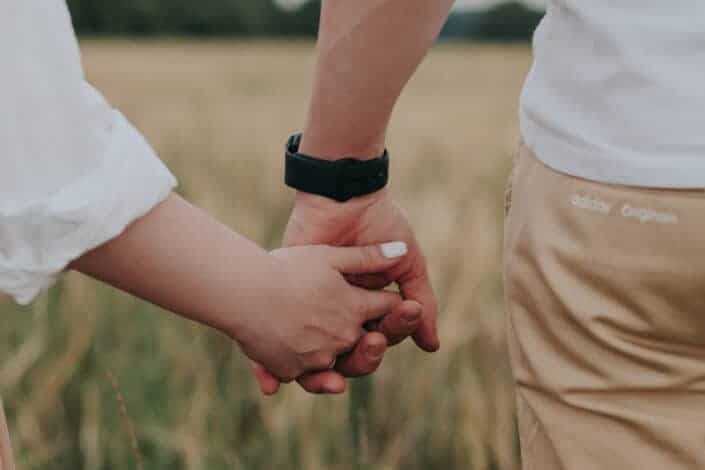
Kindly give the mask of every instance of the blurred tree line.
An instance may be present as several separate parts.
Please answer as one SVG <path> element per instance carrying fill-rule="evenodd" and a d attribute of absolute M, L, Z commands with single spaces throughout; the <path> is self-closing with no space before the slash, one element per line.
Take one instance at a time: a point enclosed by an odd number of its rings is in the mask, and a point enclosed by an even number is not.
<path fill-rule="evenodd" d="M 272 0 L 73 0 L 66 0 L 73 14 L 74 24 L 79 34 L 102 35 L 186 35 L 221 36 L 314 36 L 317 30 L 320 0 L 309 1 L 299 8 L 291 10 L 279 8 Z M 530 38 L 542 15 L 516 2 L 509 2 L 482 12 L 453 13 L 443 32 L 444 37 L 501 40 L 524 40 Z"/>
<path fill-rule="evenodd" d="M 66 0 L 73 15 L 74 25 L 79 34 L 103 34 L 152 35 L 163 34 L 257 36 L 283 36 L 287 35 L 306 36 L 316 35 L 320 2 L 310 2 L 295 11 L 289 11 L 279 8 L 270 0 L 85 0 Z"/>

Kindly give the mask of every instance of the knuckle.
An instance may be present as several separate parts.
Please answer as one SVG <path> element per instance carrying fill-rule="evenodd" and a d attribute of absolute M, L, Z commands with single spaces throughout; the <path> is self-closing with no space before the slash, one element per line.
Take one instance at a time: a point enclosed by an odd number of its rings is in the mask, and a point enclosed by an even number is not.
<path fill-rule="evenodd" d="M 335 247 L 326 245 L 314 245 L 308 247 L 315 251 L 311 254 L 317 254 L 319 259 L 326 261 L 329 264 L 333 264 L 336 259 L 337 255 L 337 251 Z"/>
<path fill-rule="evenodd" d="M 379 323 L 379 327 L 374 331 L 376 331 L 384 335 L 387 340 L 390 341 L 397 336 L 398 332 L 394 327 L 394 325 L 391 325 L 389 321 L 383 321 Z"/>
<path fill-rule="evenodd" d="M 362 377 L 368 375 L 372 373 L 378 368 L 379 364 L 378 362 L 371 362 L 363 360 L 359 360 L 347 366 L 344 374 L 346 377 L 355 378 Z"/>
<path fill-rule="evenodd" d="M 352 327 L 350 327 L 341 332 L 340 337 L 343 343 L 343 345 L 346 349 L 351 347 L 355 345 L 359 338 L 359 329 Z"/>
<path fill-rule="evenodd" d="M 365 376 L 373 373 L 379 367 L 380 363 L 378 360 L 374 362 L 365 362 L 360 364 L 359 368 L 357 372 L 357 377 Z"/>
<path fill-rule="evenodd" d="M 359 295 L 353 299 L 354 304 L 353 312 L 359 317 L 366 317 L 367 313 L 371 311 L 373 307 L 370 295 Z"/>
<path fill-rule="evenodd" d="M 363 266 L 372 266 L 376 263 L 377 257 L 377 247 L 367 247 L 362 249 L 360 255 L 362 259 Z"/>
<path fill-rule="evenodd" d="M 380 328 L 379 332 L 384 335 L 389 345 L 397 344 L 413 333 L 413 331 L 411 331 L 407 328 L 402 326 L 389 323 Z"/>
<path fill-rule="evenodd" d="M 310 367 L 319 370 L 323 370 L 329 368 L 335 359 L 335 355 L 330 352 L 321 352 L 315 354 L 310 361 Z"/>

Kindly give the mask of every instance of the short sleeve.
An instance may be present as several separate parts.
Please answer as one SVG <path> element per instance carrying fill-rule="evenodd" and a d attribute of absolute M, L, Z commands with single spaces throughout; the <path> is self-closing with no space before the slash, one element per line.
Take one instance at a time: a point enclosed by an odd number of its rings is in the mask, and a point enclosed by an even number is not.
<path fill-rule="evenodd" d="M 142 136 L 119 112 L 114 112 L 110 139 L 100 163 L 89 172 L 46 198 L 25 204 L 21 200 L 0 210 L 0 290 L 14 297 L 17 303 L 28 304 L 41 290 L 48 288 L 71 261 L 117 236 L 133 221 L 144 215 L 166 198 L 176 184 L 176 180 L 154 153 Z"/>
<path fill-rule="evenodd" d="M 0 106 L 3 110 L 0 120 L 0 291 L 9 295 L 22 304 L 29 303 L 38 293 L 52 285 L 70 262 L 122 233 L 129 224 L 147 213 L 167 197 L 176 184 L 176 180 L 143 137 L 120 112 L 114 109 L 84 80 L 78 51 L 65 2 L 53 0 L 46 2 L 11 2 L 0 9 L 0 27 L 16 38 L 0 45 L 0 59 L 3 63 L 3 76 L 0 82 Z"/>

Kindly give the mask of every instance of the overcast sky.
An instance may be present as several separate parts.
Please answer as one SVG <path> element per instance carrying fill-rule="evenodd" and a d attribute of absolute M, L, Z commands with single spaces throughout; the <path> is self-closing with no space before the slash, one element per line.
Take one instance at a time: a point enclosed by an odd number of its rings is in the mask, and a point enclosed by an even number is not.
<path fill-rule="evenodd" d="M 482 9 L 503 2 L 507 0 L 456 0 L 456 8 L 461 9 Z M 308 1 L 306 0 L 276 0 L 277 3 L 286 8 L 290 8 L 295 9 Z M 519 0 L 530 7 L 541 8 L 546 4 L 546 0 Z"/>

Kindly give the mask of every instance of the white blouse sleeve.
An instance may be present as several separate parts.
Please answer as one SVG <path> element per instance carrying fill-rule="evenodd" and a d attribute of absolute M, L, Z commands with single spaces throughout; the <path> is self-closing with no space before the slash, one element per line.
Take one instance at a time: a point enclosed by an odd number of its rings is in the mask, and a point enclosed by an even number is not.
<path fill-rule="evenodd" d="M 70 262 L 90 250 L 117 236 L 134 220 L 145 214 L 165 198 L 177 183 L 142 136 L 120 113 L 109 106 L 100 94 L 84 80 L 78 48 L 64 0 L 25 0 L 0 4 L 0 30 L 6 40 L 0 42 L 0 111 L 0 279 L 0 291 L 12 296 L 21 304 L 29 303 L 41 290 L 51 285 Z"/>

